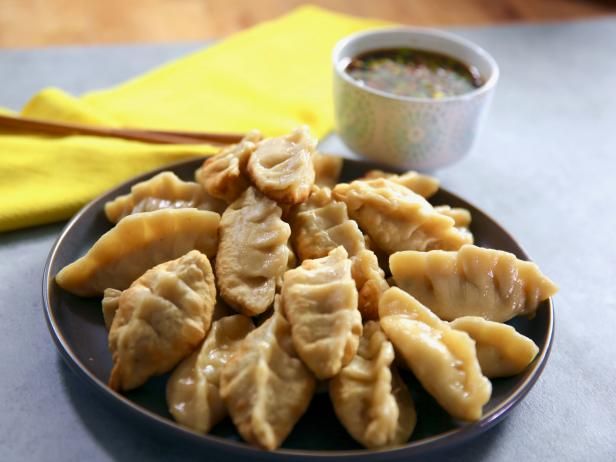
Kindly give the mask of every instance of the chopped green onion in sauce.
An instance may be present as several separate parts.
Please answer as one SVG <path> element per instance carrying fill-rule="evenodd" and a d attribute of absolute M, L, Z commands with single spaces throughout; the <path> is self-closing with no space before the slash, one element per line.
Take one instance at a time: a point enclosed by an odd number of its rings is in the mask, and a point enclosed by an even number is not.
<path fill-rule="evenodd" d="M 345 69 L 350 76 L 365 86 L 398 96 L 437 99 L 464 94 L 469 92 L 481 86 L 483 82 L 476 68 L 469 66 L 454 58 L 439 53 L 408 48 L 397 48 L 376 50 L 361 54 L 352 59 Z"/>

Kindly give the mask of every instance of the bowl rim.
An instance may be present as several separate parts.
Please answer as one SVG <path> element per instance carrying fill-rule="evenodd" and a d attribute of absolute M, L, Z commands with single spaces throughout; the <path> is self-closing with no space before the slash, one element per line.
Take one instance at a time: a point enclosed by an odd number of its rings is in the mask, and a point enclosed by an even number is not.
<path fill-rule="evenodd" d="M 338 41 L 332 50 L 332 64 L 335 74 L 347 83 L 360 90 L 393 101 L 429 104 L 436 104 L 460 101 L 468 101 L 491 91 L 497 84 L 500 74 L 500 69 L 495 59 L 483 48 L 477 44 L 456 34 L 429 27 L 401 26 L 383 27 L 359 32 L 349 35 Z M 403 39 L 414 36 L 437 37 L 459 45 L 482 57 L 488 64 L 492 73 L 487 80 L 479 87 L 471 91 L 458 95 L 449 96 L 438 99 L 397 95 L 363 85 L 346 73 L 339 65 L 341 61 L 340 53 L 349 44 L 362 38 L 385 34 L 399 34 L 401 41 L 400 46 L 404 46 Z M 466 64 L 465 60 L 451 54 L 450 56 Z"/>
<path fill-rule="evenodd" d="M 200 156 L 182 160 L 135 176 L 107 190 L 89 202 L 70 219 L 56 239 L 49 253 L 43 270 L 42 287 L 43 310 L 50 335 L 63 360 L 77 376 L 92 387 L 113 405 L 120 405 L 118 409 L 148 424 L 155 424 L 159 430 L 165 430 L 167 435 L 174 435 L 202 445 L 206 443 L 215 450 L 227 452 L 246 457 L 266 454 L 269 459 L 286 460 L 290 457 L 314 460 L 318 458 L 332 460 L 350 458 L 355 461 L 364 459 L 381 460 L 403 457 L 417 457 L 432 451 L 446 449 L 469 440 L 497 424 L 507 416 L 509 410 L 517 405 L 528 394 L 543 372 L 552 348 L 555 327 L 554 306 L 552 296 L 545 300 L 547 313 L 547 327 L 543 344 L 535 358 L 524 372 L 523 379 L 506 399 L 476 422 L 470 422 L 442 433 L 398 446 L 375 449 L 321 450 L 279 448 L 274 451 L 265 451 L 241 441 L 230 440 L 214 435 L 198 433 L 139 405 L 120 393 L 111 389 L 91 371 L 80 359 L 63 334 L 51 303 L 54 290 L 61 290 L 55 283 L 55 275 L 51 273 L 56 256 L 70 231 L 80 223 L 82 217 L 92 209 L 99 208 L 106 195 L 162 172 L 205 159 Z M 521 252 L 520 257 L 531 260 L 525 250 L 514 237 L 481 208 L 469 203 L 479 212 L 489 218 L 500 231 L 516 244 Z M 459 196 L 445 188 L 440 188 L 447 193 L 459 198 Z M 345 162 L 363 162 L 344 158 Z"/>

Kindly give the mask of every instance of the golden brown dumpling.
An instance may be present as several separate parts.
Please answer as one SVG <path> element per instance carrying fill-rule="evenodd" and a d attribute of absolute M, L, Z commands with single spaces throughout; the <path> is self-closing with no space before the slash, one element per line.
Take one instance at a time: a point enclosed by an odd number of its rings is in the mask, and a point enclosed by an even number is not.
<path fill-rule="evenodd" d="M 289 259 L 289 249 L 287 245 L 290 233 L 289 225 L 281 220 L 281 208 L 273 201 L 251 186 L 234 202 L 225 210 L 220 223 L 220 242 L 216 262 L 216 270 L 217 282 L 220 294 L 226 303 L 241 313 L 252 316 L 262 313 L 273 303 L 277 280 L 286 270 Z"/>
<path fill-rule="evenodd" d="M 338 182 L 343 165 L 344 159 L 338 156 L 324 154 L 314 151 L 312 158 L 315 172 L 315 184 L 319 186 L 333 188 Z"/>
<path fill-rule="evenodd" d="M 349 184 L 338 184 L 333 191 L 333 197 L 346 203 L 349 214 L 370 237 L 380 249 L 388 253 L 404 250 L 426 250 L 437 249 L 454 250 L 472 241 L 472 236 L 457 229 L 454 220 L 437 212 L 424 198 L 405 187 L 386 179 L 375 179 L 373 180 L 356 180 Z"/>
<path fill-rule="evenodd" d="M 391 288 L 383 294 L 380 300 L 379 310 L 381 327 L 404 361 L 422 385 L 451 416 L 464 420 L 479 420 L 482 415 L 482 407 L 489 400 L 491 393 L 491 385 L 488 379 L 482 375 L 475 348 L 475 342 L 464 332 L 453 329 L 407 293 L 397 288 Z"/>
<path fill-rule="evenodd" d="M 166 395 L 169 411 L 177 422 L 198 432 L 206 433 L 228 414 L 220 395 L 220 375 L 223 368 L 237 350 L 241 342 L 254 327 L 250 318 L 242 315 L 234 315 L 222 318 L 214 322 L 205 340 L 200 348 L 179 364 L 167 382 Z"/>
<path fill-rule="evenodd" d="M 211 257 L 216 254 L 218 242 L 218 228 L 220 217 L 217 213 L 188 208 L 186 209 L 165 209 L 131 215 L 124 218 L 114 227 L 98 239 L 85 255 L 62 269 L 55 278 L 58 285 L 71 293 L 82 296 L 101 296 L 106 288 L 125 289 L 146 271 L 156 265 L 179 257 L 194 249 L 198 250 Z"/>
<path fill-rule="evenodd" d="M 347 250 L 352 262 L 352 275 L 359 293 L 359 302 L 358 307 L 364 319 L 378 319 L 378 298 L 388 287 L 376 256 L 372 251 L 366 248 L 365 240 L 355 221 L 349 219 L 344 202 L 334 201 L 331 196 L 331 191 L 327 188 L 314 187 L 308 200 L 297 207 L 291 218 L 292 238 L 295 247 L 301 260 L 325 257 L 331 251 L 341 244 Z"/>
<path fill-rule="evenodd" d="M 329 387 L 330 395 L 336 414 L 344 426 L 354 439 L 367 448 L 375 448 L 399 445 L 408 440 L 416 424 L 416 414 L 413 402 L 408 388 L 392 368 L 394 357 L 394 348 L 380 328 L 378 322 L 370 321 L 365 325 L 356 356 L 339 374 L 330 381 Z"/>
<path fill-rule="evenodd" d="M 266 139 L 258 144 L 257 148 L 250 157 L 247 167 L 248 175 L 256 187 L 264 194 L 274 200 L 284 203 L 295 204 L 303 202 L 308 196 L 315 179 L 315 172 L 312 160 L 316 142 L 311 136 L 307 127 L 300 127 L 287 136 Z"/>
<path fill-rule="evenodd" d="M 294 347 L 300 357 L 319 379 L 330 378 L 337 374 L 355 355 L 362 330 L 362 319 L 357 307 L 357 291 L 351 275 L 351 263 L 343 247 L 338 247 L 322 259 L 304 260 L 300 267 L 285 272 L 281 296 L 282 311 L 290 323 Z"/>
<path fill-rule="evenodd" d="M 533 361 L 539 350 L 536 344 L 529 338 L 517 332 L 512 326 L 487 320 L 483 318 L 474 316 L 465 316 L 456 319 L 450 323 L 452 328 L 466 332 L 476 343 L 477 355 L 483 375 L 491 378 L 512 376 L 521 373 Z"/>
<path fill-rule="evenodd" d="M 423 197 L 428 198 L 435 194 L 438 190 L 440 185 L 439 181 L 434 177 L 427 175 L 421 174 L 415 171 L 410 171 L 399 175 L 378 170 L 371 170 L 364 175 L 364 179 L 373 179 L 384 178 L 406 187 Z"/>
<path fill-rule="evenodd" d="M 468 245 L 455 252 L 434 251 L 430 252 L 400 252 L 390 256 L 390 269 L 398 286 L 411 294 L 437 314 L 442 319 L 451 320 L 464 316 L 479 316 L 492 321 L 504 322 L 518 315 L 530 315 L 535 312 L 540 302 L 555 294 L 558 288 L 552 281 L 542 274 L 536 264 L 518 259 L 512 254 L 507 252 Z"/>
<path fill-rule="evenodd" d="M 215 155 L 210 157 L 204 161 L 202 167 L 195 172 L 195 180 L 213 197 L 218 198 L 230 203 L 239 197 L 249 185 L 249 181 L 245 173 L 248 161 L 262 137 L 259 131 L 253 130 L 246 135 L 239 143 L 225 148 Z"/>
<path fill-rule="evenodd" d="M 201 186 L 194 182 L 186 182 L 179 179 L 173 172 L 165 171 L 145 181 L 138 183 L 132 187 L 130 193 L 119 197 L 105 204 L 105 214 L 111 222 L 116 223 L 127 215 L 169 208 L 194 208 L 222 213 L 226 207 L 226 203 L 207 194 Z"/>
<path fill-rule="evenodd" d="M 293 348 L 290 325 L 279 311 L 275 310 L 272 316 L 242 341 L 237 352 L 223 368 L 220 379 L 220 392 L 229 413 L 240 435 L 247 441 L 269 450 L 279 447 L 308 407 L 315 389 L 315 380 L 312 374 L 297 356 Z"/>
<path fill-rule="evenodd" d="M 158 265 L 145 273 L 118 297 L 118 305 L 109 334 L 109 347 L 114 363 L 108 385 L 115 390 L 129 390 L 139 387 L 152 376 L 168 372 L 195 349 L 204 338 L 210 327 L 216 299 L 216 292 L 213 273 L 208 257 L 197 251 L 191 251 L 181 258 Z"/>

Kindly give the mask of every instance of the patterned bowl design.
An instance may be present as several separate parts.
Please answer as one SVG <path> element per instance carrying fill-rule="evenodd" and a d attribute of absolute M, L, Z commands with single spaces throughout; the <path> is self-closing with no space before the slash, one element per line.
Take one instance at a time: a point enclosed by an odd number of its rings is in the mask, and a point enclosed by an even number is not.
<path fill-rule="evenodd" d="M 338 44 L 334 52 L 334 94 L 336 129 L 341 138 L 350 149 L 371 160 L 391 167 L 421 170 L 431 170 L 451 164 L 466 155 L 472 148 L 491 99 L 498 76 L 498 69 L 495 62 L 480 48 L 465 40 L 441 32 L 418 28 L 397 28 L 365 32 L 349 37 Z M 479 89 L 464 95 L 436 100 L 399 97 L 365 87 L 354 81 L 344 72 L 344 61 L 355 55 L 369 49 L 408 46 L 442 52 L 474 65 L 480 70 L 485 82 Z M 416 44 L 408 38 L 420 38 Z M 449 46 L 452 41 L 455 46 Z"/>

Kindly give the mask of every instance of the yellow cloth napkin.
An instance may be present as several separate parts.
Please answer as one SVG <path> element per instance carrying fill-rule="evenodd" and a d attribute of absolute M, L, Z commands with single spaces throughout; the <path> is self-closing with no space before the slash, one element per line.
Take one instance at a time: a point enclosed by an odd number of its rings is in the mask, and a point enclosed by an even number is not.
<path fill-rule="evenodd" d="M 380 21 L 355 18 L 330 12 L 306 5 L 276 20 L 264 23 L 235 35 L 213 46 L 161 67 L 115 88 L 94 92 L 75 98 L 57 89 L 46 89 L 35 95 L 22 111 L 23 116 L 101 125 L 187 130 L 245 132 L 252 128 L 259 128 L 267 135 L 279 135 L 301 124 L 308 124 L 316 136 L 321 137 L 331 130 L 333 123 L 331 92 L 331 54 L 334 44 L 345 35 L 364 29 L 385 25 Z M 68 218 L 89 200 L 119 182 L 144 171 L 181 159 L 213 152 L 210 146 L 160 145 L 85 136 L 50 137 L 0 132 L 0 232 Z"/>

